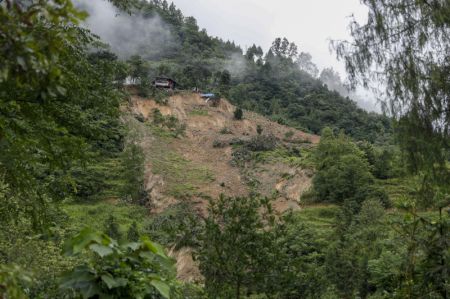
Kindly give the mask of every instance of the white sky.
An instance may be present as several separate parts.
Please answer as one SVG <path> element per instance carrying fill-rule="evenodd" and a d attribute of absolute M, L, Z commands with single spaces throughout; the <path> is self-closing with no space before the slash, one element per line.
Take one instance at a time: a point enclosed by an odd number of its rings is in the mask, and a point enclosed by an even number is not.
<path fill-rule="evenodd" d="M 337 62 L 334 54 L 329 52 L 329 39 L 349 39 L 348 25 L 350 21 L 349 15 L 354 14 L 357 20 L 364 21 L 368 12 L 365 6 L 361 5 L 359 0 L 173 0 L 176 6 L 181 9 L 186 16 L 194 16 L 197 20 L 200 27 L 206 29 L 210 35 L 217 36 L 225 40 L 233 40 L 244 49 L 254 43 L 263 47 L 265 51 L 270 47 L 272 41 L 277 37 L 286 37 L 298 45 L 300 51 L 308 52 L 313 56 L 313 60 L 321 69 L 331 66 L 341 73 L 341 77 L 345 78 L 345 71 L 342 63 Z"/>

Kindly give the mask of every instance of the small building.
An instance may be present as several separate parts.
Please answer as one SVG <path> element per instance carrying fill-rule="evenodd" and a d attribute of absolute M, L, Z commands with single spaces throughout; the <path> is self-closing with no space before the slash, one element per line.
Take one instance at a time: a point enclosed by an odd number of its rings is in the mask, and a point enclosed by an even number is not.
<path fill-rule="evenodd" d="M 176 88 L 177 82 L 174 80 L 170 78 L 162 76 L 158 76 L 160 77 L 156 77 L 154 81 L 152 82 L 154 87 L 159 88 L 171 89 L 172 90 Z"/>

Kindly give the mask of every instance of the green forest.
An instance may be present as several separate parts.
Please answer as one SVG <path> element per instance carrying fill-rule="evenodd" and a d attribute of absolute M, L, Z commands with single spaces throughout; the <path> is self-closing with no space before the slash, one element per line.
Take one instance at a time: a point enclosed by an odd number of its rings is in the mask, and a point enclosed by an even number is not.
<path fill-rule="evenodd" d="M 339 298 L 450 298 L 450 3 L 445 0 L 360 0 L 368 10 L 367 23 L 350 22 L 351 41 L 331 41 L 331 49 L 345 65 L 352 86 L 367 86 L 375 79 L 383 89 L 385 113 L 368 112 L 326 81 L 344 87 L 332 68 L 319 71 L 311 56 L 285 37 L 276 38 L 266 53 L 256 43 L 244 50 L 234 42 L 211 36 L 191 18 L 167 0 L 91 0 L 113 7 L 119 17 L 139 19 L 139 26 L 156 26 L 155 19 L 171 37 L 163 41 L 143 40 L 136 53 L 120 53 L 84 25 L 89 19 L 89 5 L 84 1 L 60 0 L 0 0 L 0 246 L 0 298 L 246 298 L 250 299 Z M 249 192 L 236 196 L 238 187 L 215 179 L 212 170 L 203 165 L 195 165 L 182 154 L 193 137 L 182 119 L 165 113 L 176 97 L 191 96 L 195 90 L 214 94 L 217 99 L 229 100 L 234 127 L 245 127 L 259 115 L 272 125 L 257 124 L 254 135 L 234 137 L 231 127 L 221 126 L 218 135 L 231 139 L 213 140 L 212 150 L 230 149 L 230 169 L 236 170 Z M 302 172 L 312 184 L 297 200 L 301 208 L 280 213 L 275 207 L 279 190 L 270 190 L 271 197 L 257 191 L 265 186 L 253 177 L 263 166 L 279 163 L 291 167 L 279 174 L 283 182 Z M 171 178 L 164 183 L 173 204 L 162 210 L 155 203 L 155 187 L 148 182 L 148 165 L 152 165 L 152 177 Z M 178 253 L 188 251 L 198 275 L 180 278 Z M 149 117 L 133 114 L 135 98 L 158 104 Z M 176 90 L 164 91 L 152 84 L 155 77 L 171 77 L 177 82 Z M 198 182 L 219 185 L 224 192 L 214 197 L 203 194 L 195 187 Z M 204 120 L 211 118 L 211 110 L 195 106 L 187 117 Z M 268 132 L 275 124 L 289 131 L 278 137 Z M 317 142 L 296 137 L 297 132 L 317 136 Z"/>

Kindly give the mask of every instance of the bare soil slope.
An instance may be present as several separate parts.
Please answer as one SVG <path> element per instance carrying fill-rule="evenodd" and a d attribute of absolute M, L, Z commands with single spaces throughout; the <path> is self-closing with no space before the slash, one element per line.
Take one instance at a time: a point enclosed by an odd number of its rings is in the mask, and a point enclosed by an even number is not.
<path fill-rule="evenodd" d="M 230 144 L 234 140 L 248 140 L 257 135 L 257 126 L 261 127 L 264 135 L 274 135 L 281 145 L 311 147 L 319 141 L 319 137 L 273 122 L 255 113 L 244 111 L 243 120 L 234 120 L 234 106 L 224 99 L 215 107 L 195 94 L 187 93 L 169 97 L 166 104 L 159 104 L 154 100 L 131 95 L 129 110 L 126 120 L 131 131 L 141 143 L 146 157 L 145 187 L 148 194 L 148 201 L 151 213 L 158 213 L 182 201 L 189 201 L 198 214 L 206 215 L 207 200 L 216 198 L 223 194 L 230 196 L 246 196 L 251 191 L 275 198 L 274 205 L 275 210 L 281 213 L 289 209 L 300 209 L 300 196 L 311 187 L 311 170 L 280 157 L 277 151 L 266 153 L 267 157 L 238 167 L 231 163 L 234 149 Z M 178 251 L 172 250 L 170 255 L 177 259 L 178 278 L 184 281 L 202 280 L 197 263 L 192 259 L 191 248 L 183 248 Z M 156 108 L 166 118 L 176 116 L 179 126 L 185 126 L 184 134 L 174 137 L 171 132 L 154 123 L 154 113 Z"/>
<path fill-rule="evenodd" d="M 159 212 L 180 200 L 189 200 L 198 208 L 199 212 L 205 212 L 206 198 L 216 198 L 222 193 L 228 196 L 246 196 L 250 190 L 248 180 L 243 178 L 243 169 L 231 165 L 233 147 L 227 144 L 234 139 L 247 140 L 256 135 L 258 125 L 263 128 L 263 134 L 272 134 L 281 141 L 288 131 L 291 140 L 303 140 L 314 145 L 319 141 L 319 137 L 271 121 L 255 113 L 244 111 L 244 120 L 235 120 L 233 115 L 235 107 L 223 98 L 216 108 L 196 94 L 188 93 L 170 97 L 165 105 L 159 104 L 153 100 L 132 96 L 130 102 L 130 109 L 133 115 L 138 117 L 142 121 L 133 120 L 134 125 L 140 133 L 143 146 L 147 156 L 146 179 L 146 187 L 152 202 L 154 212 Z M 302 193 L 310 187 L 310 175 L 299 167 L 276 161 L 277 162 L 259 163 L 257 167 L 245 170 L 245 176 L 252 176 L 258 181 L 257 192 L 267 196 L 277 192 L 275 206 L 280 212 L 290 208 L 299 209 L 298 202 Z M 186 127 L 184 136 L 171 138 L 153 130 L 151 124 L 155 108 L 165 116 L 173 115 Z M 220 147 L 213 147 L 214 143 L 226 144 Z"/>

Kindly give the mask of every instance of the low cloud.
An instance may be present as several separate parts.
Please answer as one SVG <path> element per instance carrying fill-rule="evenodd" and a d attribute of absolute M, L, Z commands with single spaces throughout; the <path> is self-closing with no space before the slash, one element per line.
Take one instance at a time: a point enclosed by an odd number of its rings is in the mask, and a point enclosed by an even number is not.
<path fill-rule="evenodd" d="M 164 55 L 168 49 L 176 47 L 176 43 L 167 24 L 158 16 L 154 16 L 150 18 L 145 18 L 141 15 L 136 13 L 130 14 L 123 12 L 119 12 L 113 5 L 106 1 L 76 0 L 75 5 L 89 13 L 89 16 L 84 24 L 87 28 L 100 37 L 102 41 L 109 44 L 113 52 L 117 54 L 120 58 L 125 59 L 133 55 L 140 55 L 146 58 L 158 58 Z"/>

